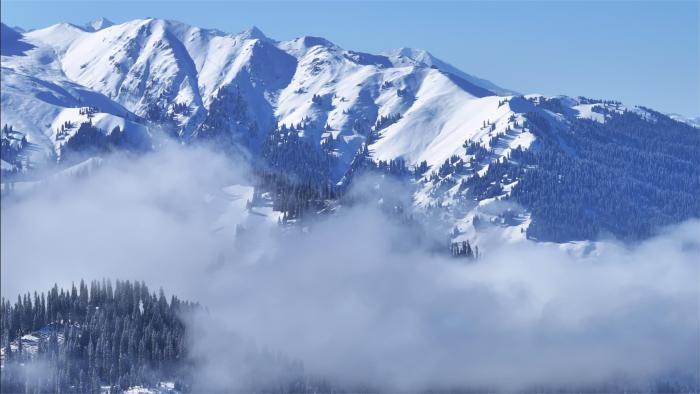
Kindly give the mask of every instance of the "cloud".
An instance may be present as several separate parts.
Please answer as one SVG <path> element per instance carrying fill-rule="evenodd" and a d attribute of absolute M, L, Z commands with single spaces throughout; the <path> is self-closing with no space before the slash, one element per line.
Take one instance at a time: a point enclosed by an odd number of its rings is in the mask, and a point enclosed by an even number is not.
<path fill-rule="evenodd" d="M 140 158 L 109 157 L 96 173 L 84 178 L 50 183 L 19 197 L 3 197 L 2 234 L 2 292 L 5 297 L 83 278 L 137 279 L 208 306 L 209 313 L 192 320 L 193 356 L 198 362 L 196 390 L 248 389 L 255 381 L 280 382 L 302 373 L 348 388 L 370 387 L 392 391 L 463 387 L 515 390 L 542 385 L 554 387 L 590 387 L 613 383 L 644 387 L 650 379 L 665 378 L 698 386 L 700 335 L 700 242 L 700 222 L 692 221 L 670 229 L 660 236 L 631 247 L 608 242 L 585 258 L 573 257 L 554 245 L 525 242 L 507 245 L 486 241 L 480 245 L 484 258 L 473 264 L 435 252 L 432 246 L 443 234 L 426 223 L 420 228 L 386 216 L 386 205 L 401 200 L 402 186 L 372 178 L 358 183 L 352 195 L 356 205 L 342 208 L 335 214 L 298 227 L 280 229 L 274 224 L 248 228 L 243 242 L 234 240 L 230 232 L 215 231 L 214 224 L 229 205 L 219 194 L 223 185 L 250 182 L 240 161 L 230 160 L 206 150 L 174 146 Z M 383 207 L 373 203 L 382 198 Z"/>
<path fill-rule="evenodd" d="M 115 278 L 152 280 L 152 287 L 178 281 L 183 269 L 201 270 L 217 258 L 219 253 L 227 248 L 227 240 L 213 232 L 212 223 L 225 207 L 222 199 L 208 193 L 218 191 L 221 184 L 236 183 L 244 180 L 246 170 L 241 164 L 200 148 L 169 145 L 158 152 L 137 158 L 118 155 L 105 158 L 102 163 L 90 176 L 68 177 L 54 176 L 53 180 L 36 185 L 28 192 L 2 196 L 2 295 L 34 289 L 43 289 L 55 282 L 66 284 L 84 278 Z"/>
<path fill-rule="evenodd" d="M 366 384 L 389 390 L 461 387 L 486 387 L 513 390 L 540 384 L 568 387 L 583 387 L 618 381 L 639 385 L 648 380 L 680 372 L 691 373 L 698 370 L 698 285 L 697 240 L 692 240 L 699 223 L 690 223 L 665 236 L 628 251 L 618 245 L 594 258 L 576 259 L 554 246 L 527 244 L 486 250 L 486 257 L 474 265 L 429 254 L 419 249 L 396 249 L 394 239 L 411 236 L 406 231 L 367 207 L 347 212 L 318 225 L 308 234 L 280 240 L 279 253 L 243 270 L 232 268 L 210 285 L 225 295 L 221 304 L 212 304 L 217 313 L 229 319 L 216 325 L 303 360 L 308 372 L 354 387 Z"/>

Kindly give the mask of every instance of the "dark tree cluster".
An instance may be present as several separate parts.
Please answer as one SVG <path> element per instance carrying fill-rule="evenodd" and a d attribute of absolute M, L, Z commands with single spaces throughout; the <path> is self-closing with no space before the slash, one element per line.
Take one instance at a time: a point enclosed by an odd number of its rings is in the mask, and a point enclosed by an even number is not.
<path fill-rule="evenodd" d="M 493 124 L 489 119 L 485 120 L 484 120 L 482 124 L 482 129 L 487 129 L 490 131 L 494 131 L 496 126 L 494 122 Z"/>
<path fill-rule="evenodd" d="M 324 100 L 323 96 L 315 94 L 312 97 L 312 103 L 320 107 L 323 107 L 324 105 Z"/>
<path fill-rule="evenodd" d="M 93 118 L 95 114 L 99 112 L 99 108 L 98 108 L 94 106 L 89 106 L 85 107 L 81 107 L 79 110 L 79 114 L 87 116 L 89 119 Z"/>
<path fill-rule="evenodd" d="M 154 99 L 147 106 L 144 119 L 137 119 L 151 122 L 155 124 L 171 136 L 176 138 L 180 136 L 179 133 L 180 127 L 176 118 L 176 113 L 189 113 L 189 108 L 186 104 L 173 102 L 173 93 L 172 89 L 168 88 L 157 96 L 153 95 Z M 132 116 L 127 112 L 124 119 L 130 119 Z M 148 96 L 147 92 L 145 95 Z"/>
<path fill-rule="evenodd" d="M 401 114 L 399 113 L 395 113 L 397 114 L 392 114 L 385 116 L 380 116 L 377 120 L 375 124 L 374 129 L 375 131 L 379 131 L 397 122 L 401 119 Z"/>
<path fill-rule="evenodd" d="M 503 186 L 512 182 L 518 179 L 522 173 L 522 167 L 509 162 L 505 157 L 489 164 L 488 170 L 481 176 L 477 172 L 462 183 L 460 189 L 463 190 L 468 188 L 471 196 L 478 200 L 496 197 L 503 194 Z"/>
<path fill-rule="evenodd" d="M 478 258 L 479 251 L 477 245 L 473 250 L 469 241 L 463 241 L 461 242 L 454 242 L 450 244 L 450 253 L 452 257 L 455 257 L 471 259 L 473 260 Z"/>
<path fill-rule="evenodd" d="M 124 131 L 117 125 L 108 135 L 101 129 L 93 125 L 91 121 L 87 121 L 80 124 L 76 132 L 60 146 L 60 162 L 67 163 L 75 162 L 92 155 L 104 153 L 118 149 L 141 152 L 147 151 L 150 145 L 145 136 L 133 134 L 128 134 L 126 128 Z"/>
<path fill-rule="evenodd" d="M 414 170 L 414 175 L 416 179 L 420 178 L 421 177 L 428 171 L 430 167 L 425 159 L 418 164 Z"/>
<path fill-rule="evenodd" d="M 410 170 L 407 166 L 405 160 L 401 158 L 397 158 L 395 159 L 391 159 L 386 161 L 382 160 L 377 161 L 376 165 L 377 169 L 383 173 L 395 176 L 400 177 L 408 176 L 412 174 Z"/>
<path fill-rule="evenodd" d="M 329 179 L 336 159 L 331 153 L 319 149 L 304 136 L 299 135 L 301 130 L 294 128 L 288 128 L 282 124 L 280 128 L 273 130 L 263 144 L 260 165 L 268 172 L 285 173 L 292 183 L 309 183 L 317 185 L 325 185 Z"/>
<path fill-rule="evenodd" d="M 474 156 L 470 160 L 471 163 L 475 164 L 484 162 L 490 153 L 488 149 L 484 147 L 479 143 L 471 140 L 466 140 L 463 144 L 463 148 L 465 148 L 466 155 Z"/>
<path fill-rule="evenodd" d="M 5 124 L 2 128 L 0 134 L 0 158 L 8 163 L 14 165 L 16 169 L 22 169 L 21 154 L 28 145 L 27 139 L 25 135 L 19 132 L 14 130 L 12 126 Z"/>
<path fill-rule="evenodd" d="M 142 282 L 116 281 L 114 286 L 108 281 L 86 283 L 81 280 L 77 288 L 74 284 L 70 289 L 60 289 L 56 285 L 47 293 L 19 296 L 14 304 L 3 298 L 0 304 L 0 329 L 2 333 L 3 363 L 0 391 L 8 393 L 37 393 L 41 392 L 76 393 L 100 392 L 100 386 L 112 386 L 116 391 L 137 385 L 154 387 L 158 381 L 171 380 L 181 389 L 187 389 L 188 371 L 185 318 L 191 312 L 200 309 L 199 305 L 180 300 L 174 296 L 167 300 L 162 290 L 158 294 L 152 293 Z M 26 333 L 39 340 L 34 343 L 21 339 Z"/>
<path fill-rule="evenodd" d="M 612 100 L 608 100 L 594 99 L 581 96 L 580 96 L 576 99 L 582 104 L 597 104 L 614 105 L 616 106 L 621 105 L 621 101 Z"/>
<path fill-rule="evenodd" d="M 322 149 L 328 154 L 332 154 L 337 149 L 339 136 L 335 139 L 332 133 L 328 132 L 327 135 L 322 138 L 320 142 Z M 331 128 L 326 128 L 327 132 Z"/>
<path fill-rule="evenodd" d="M 435 170 L 430 173 L 426 178 L 426 180 L 435 184 L 439 184 L 443 187 L 450 187 L 456 184 L 456 181 L 453 175 L 462 175 L 467 173 L 468 171 L 463 160 L 458 155 L 453 155 L 448 158 Z M 429 168 L 426 161 L 422 162 L 414 169 L 413 174 L 414 178 L 418 180 L 422 178 Z"/>
<path fill-rule="evenodd" d="M 175 102 L 177 103 L 172 104 L 171 109 L 172 107 L 172 113 L 177 114 L 189 115 L 191 112 L 189 105 L 186 103 L 179 103 Z"/>
<path fill-rule="evenodd" d="M 107 137 L 102 130 L 94 126 L 89 121 L 81 123 L 78 129 L 68 141 L 60 146 L 60 160 L 63 162 L 70 161 L 71 158 L 77 156 L 81 157 L 107 151 L 108 142 Z"/>
<path fill-rule="evenodd" d="M 501 138 L 505 136 L 505 132 L 501 132 L 491 136 L 489 139 L 489 147 L 493 150 L 496 146 Z M 506 132 L 508 132 L 512 129 L 508 126 L 506 130 Z"/>
<path fill-rule="evenodd" d="M 167 105 L 163 102 L 159 101 L 156 101 L 149 104 L 146 110 L 146 117 L 149 121 L 161 124 L 173 124 L 174 120 L 173 118 L 173 114 L 168 111 Z"/>
<path fill-rule="evenodd" d="M 291 180 L 284 174 L 280 172 L 271 172 L 257 171 L 257 189 L 264 190 L 271 192 L 273 204 L 273 210 L 281 212 L 283 215 L 281 221 L 283 224 L 292 219 L 302 219 L 310 212 L 319 211 L 326 207 L 328 201 L 333 200 L 337 197 L 337 190 L 328 183 L 324 184 L 317 184 L 306 182 L 296 182 Z"/>
<path fill-rule="evenodd" d="M 234 151 L 236 143 L 253 150 L 257 150 L 255 144 L 259 130 L 257 122 L 249 117 L 248 106 L 238 86 L 228 86 L 219 89 L 210 106 L 207 116 L 195 133 L 203 142 L 210 142 L 227 151 Z"/>
<path fill-rule="evenodd" d="M 420 179 L 429 169 L 427 161 L 423 161 L 413 168 L 407 165 L 405 159 L 398 157 L 394 159 L 386 160 L 373 160 L 370 156 L 369 151 L 365 146 L 357 156 L 355 161 L 357 165 L 351 168 L 350 174 L 353 177 L 368 173 L 376 173 L 384 175 L 389 175 L 405 181 L 412 179 Z"/>
<path fill-rule="evenodd" d="M 527 99 L 534 104 L 539 108 L 549 110 L 556 113 L 565 114 L 569 114 L 573 111 L 568 107 L 558 98 L 549 98 L 539 96 L 541 97 L 532 97 Z"/>
<path fill-rule="evenodd" d="M 68 131 L 73 129 L 76 125 L 73 122 L 69 121 L 65 121 L 56 131 L 56 135 L 55 139 L 58 141 L 64 140 L 69 135 Z"/>
<path fill-rule="evenodd" d="M 458 155 L 453 155 L 447 159 L 443 163 L 439 168 L 436 174 L 438 178 L 444 178 L 450 175 L 455 174 L 463 173 L 464 167 L 464 162 Z"/>
<path fill-rule="evenodd" d="M 365 142 L 355 154 L 348 169 L 341 179 L 338 183 L 337 188 L 341 195 L 347 190 L 352 180 L 367 171 L 374 171 L 375 167 L 375 164 L 371 157 L 370 151 L 367 143 Z"/>
<path fill-rule="evenodd" d="M 325 206 L 327 201 L 335 198 L 338 192 L 337 188 L 331 184 L 332 172 L 337 160 L 334 151 L 333 145 L 336 141 L 330 136 L 320 150 L 305 136 L 301 135 L 306 127 L 312 126 L 308 123 L 288 126 L 282 125 L 271 132 L 263 143 L 259 158 L 254 166 L 257 177 L 257 187 L 262 190 L 270 191 L 273 198 L 273 208 L 277 211 L 283 212 L 283 221 L 302 218 L 310 209 L 320 210 Z"/>

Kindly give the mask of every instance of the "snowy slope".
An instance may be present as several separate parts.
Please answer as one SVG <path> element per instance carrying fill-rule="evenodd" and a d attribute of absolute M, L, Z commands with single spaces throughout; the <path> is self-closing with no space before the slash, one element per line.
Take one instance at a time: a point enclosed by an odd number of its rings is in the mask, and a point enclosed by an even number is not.
<path fill-rule="evenodd" d="M 77 116 L 77 108 L 88 106 L 98 107 L 98 112 L 122 119 L 116 123 L 134 125 L 134 122 L 127 122 L 124 118 L 137 119 L 135 115 L 118 103 L 106 96 L 71 80 L 66 76 L 56 51 L 84 33 L 80 28 L 64 24 L 33 32 L 40 37 L 54 37 L 55 47 L 43 45 L 37 38 L 24 35 L 20 39 L 32 48 L 20 54 L 5 56 L 3 51 L 1 81 L 2 85 L 0 123 L 13 126 L 15 130 L 25 135 L 30 143 L 37 147 L 33 154 L 33 161 L 40 162 L 56 156 L 59 143 L 56 139 L 56 125 L 58 121 L 70 120 L 78 124 L 84 120 Z M 76 115 L 67 120 L 67 113 Z M 139 130 L 144 131 L 140 125 Z"/>
<path fill-rule="evenodd" d="M 454 224 L 461 234 L 454 241 L 470 240 L 480 242 L 482 237 L 493 238 L 494 232 L 478 233 L 472 225 L 475 214 L 493 221 L 508 207 L 501 205 L 496 197 L 476 202 L 464 201 L 460 183 L 476 174 L 483 175 L 491 163 L 509 156 L 511 150 L 518 147 L 529 149 L 535 139 L 534 135 L 525 129 L 523 113 L 533 109 L 520 98 L 492 96 L 473 99 L 461 98 L 457 95 L 438 88 L 425 91 L 426 95 L 440 95 L 440 99 L 425 100 L 433 107 L 417 107 L 414 112 L 408 112 L 402 121 L 390 126 L 385 130 L 377 143 L 371 146 L 374 156 L 385 161 L 401 156 L 414 166 L 423 161 L 431 168 L 418 183 L 414 201 L 419 208 L 440 207 L 445 220 Z M 443 179 L 434 179 L 430 176 L 444 163 L 456 159 L 461 163 L 466 163 L 467 173 L 452 174 Z M 527 216 L 522 216 L 517 227 L 509 226 L 495 235 L 509 242 L 525 239 L 525 235 L 519 230 L 527 228 L 529 222 Z M 464 145 L 468 140 L 476 143 L 492 152 L 486 161 L 472 164 L 473 155 L 466 154 Z M 504 187 L 504 196 L 508 195 L 514 184 Z M 497 140 L 492 147 L 492 137 Z"/>
<path fill-rule="evenodd" d="M 461 78 L 475 85 L 491 91 L 499 95 L 515 95 L 519 93 L 503 88 L 487 80 L 468 74 L 449 64 L 437 58 L 427 51 L 422 49 L 408 48 L 407 47 L 395 49 L 385 53 L 391 60 L 394 65 L 421 64 L 436 68 Z"/>
<path fill-rule="evenodd" d="M 463 74 L 428 54 L 414 51 L 415 60 L 407 61 L 385 56 L 365 54 L 342 49 L 322 38 L 304 37 L 284 42 L 274 41 L 255 28 L 236 34 L 198 28 L 174 21 L 151 19 L 136 20 L 116 25 L 102 18 L 85 28 L 63 23 L 23 34 L 12 31 L 32 48 L 23 56 L 3 56 L 3 85 L 10 88 L 3 95 L 3 123 L 10 124 L 50 150 L 55 143 L 47 126 L 53 124 L 63 109 L 84 105 L 94 105 L 104 112 L 123 117 L 128 113 L 141 118 L 153 117 L 155 112 L 173 113 L 175 104 L 184 105 L 188 108 L 175 116 L 177 132 L 185 138 L 191 137 L 220 88 L 236 85 L 245 98 L 249 115 L 264 132 L 277 125 L 306 123 L 306 136 L 319 146 L 327 130 L 339 141 L 337 153 L 341 163 L 337 173 L 341 175 L 380 116 L 422 112 L 416 105 L 430 109 L 429 100 L 442 100 L 446 94 L 456 94 L 454 101 L 494 94 L 488 89 L 503 90 L 486 81 Z M 311 101 L 315 95 L 322 97 L 323 105 Z M 27 114 L 28 106 L 41 108 L 33 114 Z M 444 90 L 443 95 L 431 94 L 431 90 Z"/>

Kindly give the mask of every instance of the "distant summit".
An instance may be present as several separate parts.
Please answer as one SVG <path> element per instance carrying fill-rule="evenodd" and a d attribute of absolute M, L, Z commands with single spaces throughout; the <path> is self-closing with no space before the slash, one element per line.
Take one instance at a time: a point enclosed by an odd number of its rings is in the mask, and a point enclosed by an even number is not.
<path fill-rule="evenodd" d="M 240 33 L 239 36 L 246 39 L 258 39 L 263 40 L 268 39 L 265 35 L 259 28 L 255 26 L 251 26 L 250 28 Z"/>
<path fill-rule="evenodd" d="M 499 95 L 517 95 L 519 93 L 496 85 L 489 81 L 466 73 L 448 63 L 441 60 L 426 50 L 406 47 L 403 47 L 387 51 L 383 54 L 394 60 L 396 64 L 419 64 L 435 68 L 456 76 L 471 83 L 491 91 Z"/>
<path fill-rule="evenodd" d="M 101 17 L 97 19 L 90 22 L 83 27 L 88 31 L 92 31 L 92 32 L 101 30 L 105 28 L 107 28 L 114 25 L 114 23 L 108 19 L 104 17 Z"/>

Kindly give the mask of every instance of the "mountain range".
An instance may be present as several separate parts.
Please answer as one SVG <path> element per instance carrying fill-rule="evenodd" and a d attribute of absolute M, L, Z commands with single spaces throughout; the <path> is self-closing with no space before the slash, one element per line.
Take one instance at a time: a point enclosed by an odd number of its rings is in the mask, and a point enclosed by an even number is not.
<path fill-rule="evenodd" d="M 186 144 L 209 143 L 227 152 L 241 153 L 265 177 L 285 178 L 284 183 L 324 192 L 310 192 L 302 208 L 268 182 L 260 187 L 277 190 L 272 199 L 285 200 L 278 210 L 285 213 L 285 220 L 300 219 L 303 209 L 319 210 L 340 198 L 357 174 L 371 171 L 398 177 L 411 184 L 412 209 L 446 222 L 454 241 L 477 240 L 492 227 L 509 240 L 526 238 L 559 242 L 599 239 L 608 235 L 631 240 L 652 236 L 660 227 L 700 216 L 699 186 L 700 130 L 692 120 L 610 100 L 522 94 L 461 71 L 424 50 L 402 48 L 374 55 L 341 48 L 324 38 L 306 36 L 287 41 L 272 40 L 255 27 L 235 35 L 173 21 L 148 18 L 115 24 L 103 18 L 82 27 L 66 23 L 25 32 L 2 25 L 2 151 L 3 191 L 34 178 L 39 168 L 64 171 L 115 149 L 143 152 L 157 149 L 162 134 Z"/>

